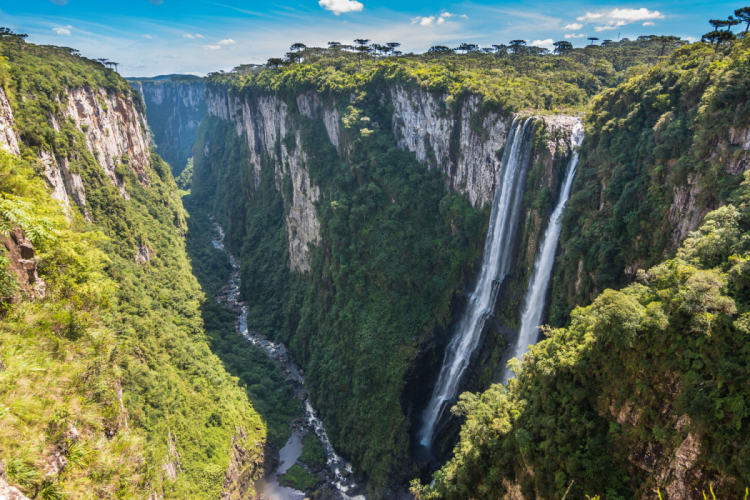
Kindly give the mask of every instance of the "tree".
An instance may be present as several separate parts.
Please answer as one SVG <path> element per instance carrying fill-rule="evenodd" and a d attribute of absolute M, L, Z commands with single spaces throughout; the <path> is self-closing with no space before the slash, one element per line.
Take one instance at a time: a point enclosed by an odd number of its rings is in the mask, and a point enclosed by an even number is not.
<path fill-rule="evenodd" d="M 380 55 L 382 56 L 383 55 L 391 50 L 388 46 L 377 44 L 371 44 L 371 49 L 376 52 Z"/>
<path fill-rule="evenodd" d="M 454 50 L 461 52 L 467 53 L 472 52 L 480 50 L 479 49 L 478 45 L 474 44 L 461 43 L 461 45 L 455 49 Z"/>
<path fill-rule="evenodd" d="M 395 52 L 397 48 L 401 46 L 401 43 L 395 42 L 389 42 L 385 44 L 389 47 L 390 51 L 391 52 Z"/>
<path fill-rule="evenodd" d="M 594 41 L 598 41 L 600 39 L 596 37 L 588 37 L 587 39 L 592 43 L 589 45 L 593 45 Z"/>
<path fill-rule="evenodd" d="M 307 48 L 305 44 L 299 43 L 294 43 L 290 48 L 291 52 L 293 53 L 293 57 L 297 57 L 297 62 L 300 63 L 301 61 L 301 56 L 300 52 Z"/>
<path fill-rule="evenodd" d="M 712 44 L 715 48 L 715 52 L 717 52 L 719 47 L 720 46 L 726 43 L 728 43 L 735 39 L 735 35 L 731 31 L 725 30 L 720 30 L 716 29 L 704 35 L 701 40 L 702 42 Z"/>
<path fill-rule="evenodd" d="M 739 23 L 746 23 L 746 28 L 744 33 L 747 33 L 750 26 L 750 7 L 744 7 L 734 11 L 734 14 Z"/>
<path fill-rule="evenodd" d="M 268 58 L 267 66 L 275 69 L 280 67 L 284 65 L 284 60 L 280 58 L 270 58 L 269 60 Z"/>
<path fill-rule="evenodd" d="M 359 71 L 361 71 L 361 62 L 362 56 L 366 54 L 371 52 L 371 48 L 367 45 L 370 43 L 370 39 L 354 39 L 355 44 L 355 50 L 359 53 L 358 55 Z"/>
<path fill-rule="evenodd" d="M 490 47 L 484 47 L 486 48 L 482 48 L 481 51 L 486 54 L 490 54 L 495 52 L 494 48 Z"/>
<path fill-rule="evenodd" d="M 615 45 L 615 42 L 612 40 L 606 39 L 604 40 L 603 40 L 601 45 L 606 47 Z"/>
<path fill-rule="evenodd" d="M 511 40 L 510 43 L 509 50 L 514 54 L 518 54 L 524 50 L 526 46 L 526 41 L 524 40 Z"/>
<path fill-rule="evenodd" d="M 709 20 L 709 24 L 711 24 L 714 28 L 714 30 L 718 30 L 723 27 L 726 27 L 727 30 L 730 30 L 732 26 L 739 24 L 739 21 L 731 16 L 727 19 L 723 20 L 717 20 L 715 19 Z"/>
<path fill-rule="evenodd" d="M 428 49 L 428 54 L 431 54 L 437 56 L 441 56 L 446 55 L 453 52 L 453 50 L 446 46 L 438 45 L 434 46 L 433 46 Z"/>
<path fill-rule="evenodd" d="M 495 52 L 499 54 L 499 53 L 506 52 L 509 46 L 502 44 L 497 45 L 493 44 L 492 46 L 495 50 Z"/>
<path fill-rule="evenodd" d="M 554 48 L 554 53 L 561 56 L 573 50 L 573 46 L 571 42 L 567 41 L 559 41 L 553 43 Z"/>
<path fill-rule="evenodd" d="M 665 48 L 668 43 L 676 42 L 680 40 L 680 37 L 676 36 L 659 36 L 654 39 L 662 44 L 661 49 L 660 56 L 661 58 L 664 54 Z"/>

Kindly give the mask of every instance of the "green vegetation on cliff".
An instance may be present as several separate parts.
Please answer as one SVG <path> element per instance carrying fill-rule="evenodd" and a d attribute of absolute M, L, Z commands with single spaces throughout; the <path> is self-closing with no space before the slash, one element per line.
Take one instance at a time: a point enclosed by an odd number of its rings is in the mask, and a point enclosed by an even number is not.
<path fill-rule="evenodd" d="M 278 70 L 247 69 L 240 66 L 232 73 L 210 75 L 207 85 L 226 84 L 237 93 L 290 95 L 294 97 L 304 91 L 313 90 L 323 97 L 348 99 L 350 92 L 357 92 L 368 86 L 400 84 L 408 88 L 417 86 L 432 92 L 450 95 L 447 105 L 469 95 L 481 96 L 484 108 L 509 113 L 523 110 L 558 111 L 565 109 L 583 109 L 594 95 L 606 88 L 615 86 L 635 75 L 646 72 L 649 66 L 660 60 L 660 55 L 670 53 L 685 42 L 671 41 L 664 45 L 657 40 L 644 39 L 636 41 L 625 40 L 603 46 L 595 46 L 572 50 L 563 56 L 534 56 L 527 52 L 487 54 L 474 52 L 463 55 L 438 55 L 431 53 L 382 59 L 367 56 L 359 65 L 357 55 L 337 50 L 311 49 L 305 63 L 292 65 Z"/>
<path fill-rule="evenodd" d="M 683 456 L 695 456 L 686 466 L 700 470 L 689 487 L 708 490 L 707 483 L 719 483 L 724 498 L 741 498 L 750 476 L 750 443 L 747 432 L 750 421 L 750 391 L 746 382 L 750 374 L 750 305 L 746 269 L 750 260 L 750 175 L 746 177 L 739 210 L 730 205 L 709 214 L 700 230 L 690 234 L 677 257 L 640 274 L 638 282 L 620 291 L 606 290 L 590 306 L 574 310 L 570 327 L 547 331 L 548 338 L 534 347 L 508 389 L 498 384 L 480 396 L 465 393 L 455 411 L 466 417 L 456 455 L 437 475 L 434 488 L 414 487 L 420 498 L 500 498 L 516 483 L 526 497 L 561 498 L 573 479 L 571 496 L 606 494 L 606 498 L 635 498 L 679 479 L 669 467 L 672 454 L 680 446 Z M 655 478 L 649 472 L 666 471 Z"/>
<path fill-rule="evenodd" d="M 750 174 L 744 172 L 747 158 L 742 138 L 750 123 L 747 103 L 750 87 L 748 40 L 741 40 L 724 56 L 702 43 L 678 49 L 667 62 L 597 98 L 587 119 L 587 133 L 574 191 L 564 219 L 563 250 L 555 279 L 553 320 L 568 327 L 546 330 L 547 338 L 533 348 L 507 389 L 497 384 L 481 395 L 464 394 L 454 411 L 466 419 L 454 458 L 437 473 L 433 487 L 412 484 L 419 499 L 501 498 L 512 491 L 526 498 L 562 498 L 569 487 L 568 498 L 601 495 L 609 499 L 645 497 L 660 489 L 664 498 L 698 495 L 712 487 L 722 498 L 742 498 L 750 481 L 750 443 L 746 429 L 750 424 L 750 341 L 748 323 L 750 311 L 746 268 L 750 255 Z M 730 203 L 707 214 L 700 228 L 690 234 L 678 250 L 675 229 L 700 220 L 709 209 Z M 674 218 L 669 211 L 676 198 L 690 193 L 692 207 L 678 205 Z"/>
<path fill-rule="evenodd" d="M 115 171 L 130 198 L 124 198 L 87 148 L 84 135 L 62 111 L 66 88 L 103 89 L 123 102 L 137 98 L 125 81 L 97 63 L 79 57 L 70 51 L 21 43 L 9 49 L 12 63 L 0 66 L 0 79 L 14 111 L 15 128 L 21 140 L 21 158 L 0 155 L 0 193 L 4 203 L 28 208 L 30 220 L 49 220 L 50 238 L 35 239 L 33 228 L 25 227 L 40 255 L 40 275 L 48 287 L 44 297 L 11 305 L 0 327 L 0 356 L 6 369 L 0 373 L 0 411 L 0 455 L 8 467 L 9 479 L 28 493 L 51 498 L 143 498 L 153 491 L 166 498 L 217 498 L 230 460 L 232 438 L 248 450 L 248 461 L 237 466 L 254 477 L 259 471 L 266 426 L 234 379 L 211 352 L 199 310 L 205 298 L 191 271 L 183 237 L 187 229 L 182 205 L 167 165 L 155 154 L 151 154 L 147 188 L 130 168 L 128 158 L 122 157 Z M 67 158 L 82 178 L 86 193 L 85 215 L 71 206 L 69 221 L 59 203 L 51 199 L 36 158 L 41 151 L 53 152 L 58 159 Z M 62 456 L 68 464 L 61 472 L 46 476 L 53 456 Z M 12 227 L 25 219 L 3 217 Z M 247 433 L 244 442 L 237 434 L 238 426 Z M 59 132 L 49 123 L 51 116 L 59 126 Z"/>
<path fill-rule="evenodd" d="M 346 160 L 340 157 L 328 138 L 320 116 L 311 119 L 295 113 L 291 119 L 300 128 L 301 146 L 306 155 L 308 172 L 322 193 L 316 205 L 323 243 L 311 249 L 310 273 L 290 272 L 285 218 L 290 201 L 291 181 L 279 143 L 273 156 L 261 155 L 260 184 L 256 187 L 244 140 L 237 136 L 231 124 L 212 117 L 203 122 L 195 149 L 195 181 L 192 192 L 200 204 L 214 211 L 226 230 L 227 242 L 242 259 L 242 291 L 250 308 L 249 327 L 290 345 L 307 373 L 307 386 L 335 446 L 370 476 L 374 489 L 382 486 L 394 461 L 408 459 L 409 439 L 399 400 L 402 381 L 419 342 L 436 327 L 449 323 L 452 297 L 464 287 L 463 277 L 479 254 L 488 214 L 472 208 L 465 198 L 446 191 L 441 173 L 420 165 L 412 155 L 397 148 L 390 129 L 391 115 L 378 102 L 376 93 L 363 85 L 361 98 L 349 106 L 347 120 L 352 148 Z"/>
<path fill-rule="evenodd" d="M 561 240 L 563 255 L 556 271 L 552 320 L 556 325 L 565 324 L 568 312 L 576 305 L 589 303 L 604 288 L 624 286 L 635 278 L 635 269 L 652 266 L 675 250 L 690 223 L 696 224 L 706 212 L 726 201 L 739 184 L 747 159 L 741 135 L 750 124 L 750 106 L 747 102 L 750 85 L 750 40 L 744 39 L 725 57 L 715 56 L 712 48 L 700 43 L 686 46 L 673 53 L 668 62 L 596 98 L 586 118 L 586 137 L 572 196 L 567 206 Z"/>

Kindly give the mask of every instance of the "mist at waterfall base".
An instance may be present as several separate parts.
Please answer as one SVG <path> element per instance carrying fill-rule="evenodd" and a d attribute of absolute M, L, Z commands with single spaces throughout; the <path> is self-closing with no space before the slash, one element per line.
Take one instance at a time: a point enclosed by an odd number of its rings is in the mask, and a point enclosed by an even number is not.
<path fill-rule="evenodd" d="M 494 308 L 500 284 L 509 272 L 513 242 L 517 229 L 533 138 L 532 119 L 524 120 L 515 119 L 512 125 L 500 170 L 500 176 L 493 200 L 488 232 L 485 242 L 481 266 L 475 288 L 470 295 L 465 309 L 457 325 L 454 336 L 448 345 L 433 393 L 422 415 L 422 426 L 417 435 L 417 446 L 423 450 L 415 450 L 416 454 L 429 454 L 434 437 L 456 399 L 460 382 L 468 366 L 470 358 L 477 346 L 486 320 Z"/>
<path fill-rule="evenodd" d="M 542 241 L 539 253 L 537 255 L 525 299 L 517 342 L 512 356 L 520 360 L 532 344 L 536 344 L 539 336 L 539 330 L 546 304 L 546 299 L 552 274 L 556 251 L 562 227 L 562 213 L 569 198 L 579 156 L 577 149 L 582 143 L 584 136 L 583 126 L 579 123 L 572 130 L 572 146 L 574 150 L 566 170 L 565 178 L 560 191 L 559 199 L 551 216 L 549 224 Z M 511 370 L 505 367 L 503 373 L 503 383 L 507 384 L 515 375 Z"/>

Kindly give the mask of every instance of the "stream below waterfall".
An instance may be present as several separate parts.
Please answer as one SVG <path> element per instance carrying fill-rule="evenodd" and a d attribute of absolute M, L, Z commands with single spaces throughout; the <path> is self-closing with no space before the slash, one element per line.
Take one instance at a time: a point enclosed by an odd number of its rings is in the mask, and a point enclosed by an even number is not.
<path fill-rule="evenodd" d="M 322 471 L 312 471 L 304 464 L 298 464 L 317 477 L 323 482 L 320 488 L 330 490 L 334 495 L 326 498 L 337 498 L 343 500 L 366 500 L 362 493 L 364 485 L 355 484 L 351 466 L 336 453 L 327 436 L 322 422 L 318 417 L 309 399 L 305 386 L 304 372 L 296 364 L 292 354 L 282 342 L 270 342 L 265 336 L 256 333 L 248 328 L 247 319 L 248 307 L 240 298 L 240 270 L 238 260 L 224 248 L 224 230 L 211 215 L 216 234 L 212 240 L 214 247 L 226 253 L 232 266 L 229 282 L 217 292 L 216 299 L 237 316 L 236 325 L 237 331 L 249 342 L 261 348 L 275 363 L 285 376 L 294 391 L 294 398 L 304 403 L 305 415 L 292 423 L 293 431 L 285 446 L 279 451 L 279 464 L 275 469 L 256 482 L 256 491 L 267 500 L 301 500 L 307 497 L 304 492 L 281 486 L 277 480 L 296 462 L 302 452 L 302 439 L 309 432 L 313 432 L 318 438 L 326 456 L 326 465 Z"/>

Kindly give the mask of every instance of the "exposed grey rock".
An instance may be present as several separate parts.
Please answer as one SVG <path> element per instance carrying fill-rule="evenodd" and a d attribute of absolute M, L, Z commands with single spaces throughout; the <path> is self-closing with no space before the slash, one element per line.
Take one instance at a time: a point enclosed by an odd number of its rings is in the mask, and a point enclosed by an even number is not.
<path fill-rule="evenodd" d="M 0 149 L 7 151 L 15 155 L 20 155 L 17 136 L 13 128 L 14 120 L 12 110 L 9 102 L 6 96 L 4 89 L 0 86 Z"/>

